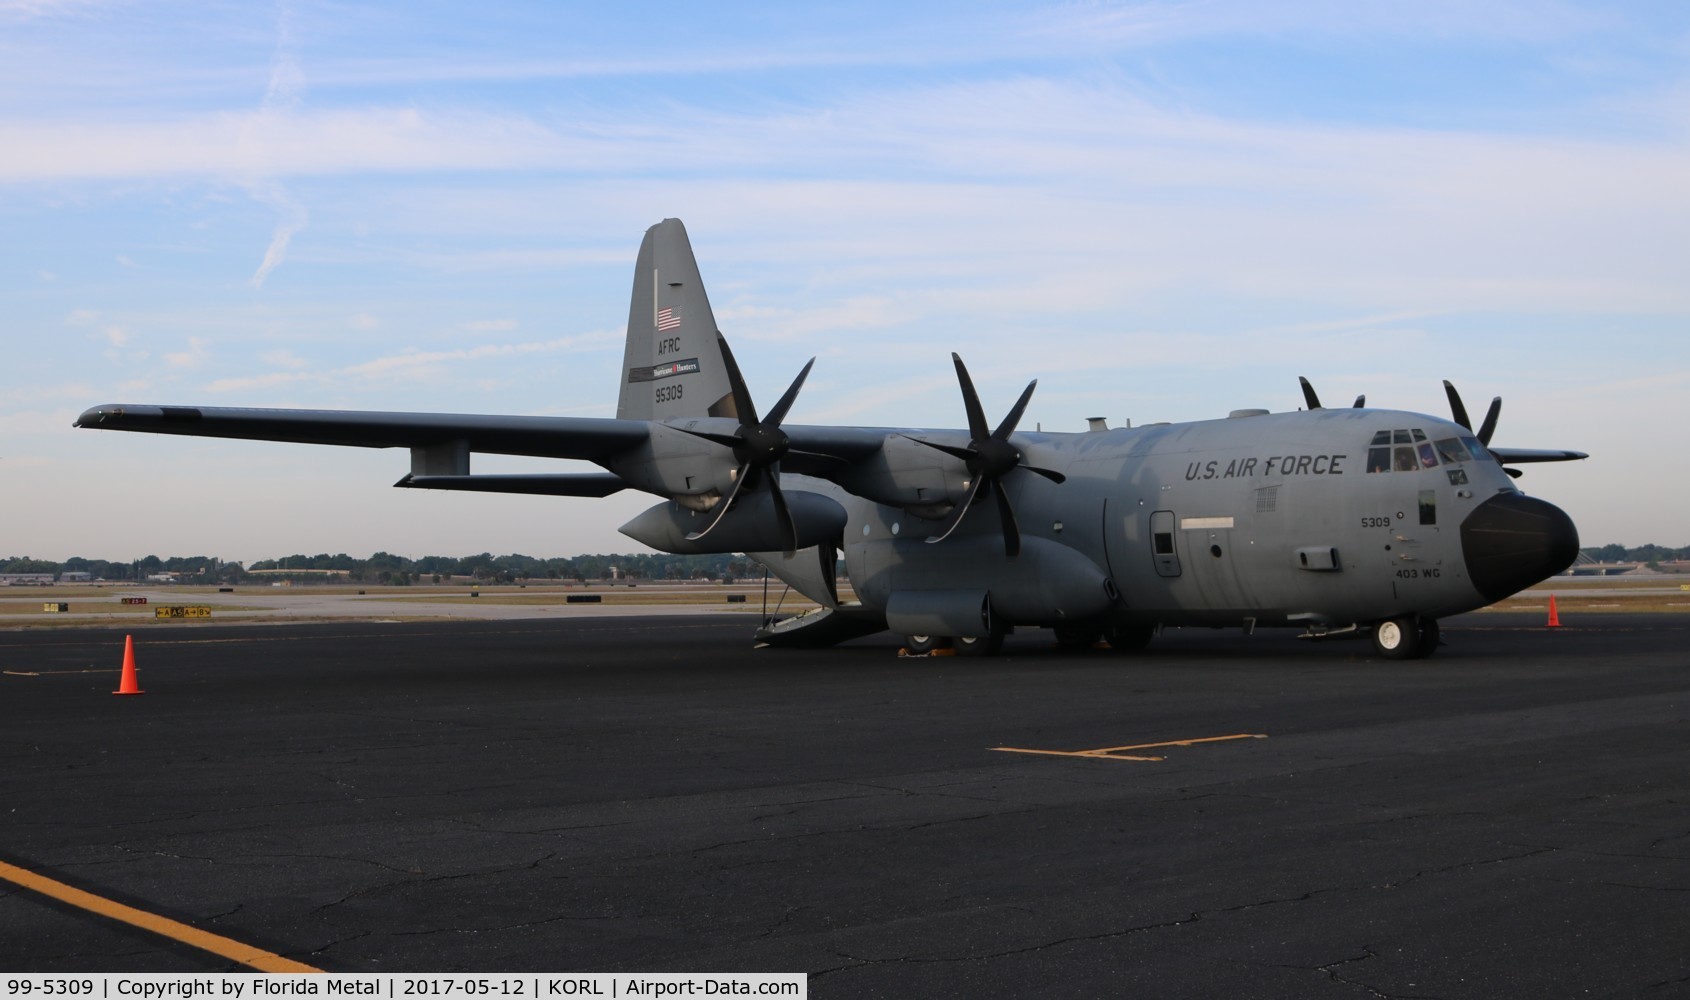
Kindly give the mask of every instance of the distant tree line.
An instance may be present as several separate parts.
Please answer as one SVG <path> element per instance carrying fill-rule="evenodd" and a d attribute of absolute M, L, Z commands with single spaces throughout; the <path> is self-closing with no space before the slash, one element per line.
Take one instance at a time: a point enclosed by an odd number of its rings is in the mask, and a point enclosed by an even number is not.
<path fill-rule="evenodd" d="M 153 555 L 129 562 L 74 557 L 60 562 L 22 557 L 0 558 L 0 573 L 56 574 L 87 573 L 93 580 L 134 581 L 169 572 L 183 582 L 227 585 L 288 576 L 288 571 L 298 571 L 300 578 L 320 577 L 325 570 L 344 574 L 351 581 L 398 585 L 439 582 L 458 576 L 488 583 L 506 583 L 524 580 L 668 580 L 738 578 L 762 574 L 762 567 L 741 554 L 675 555 L 658 553 L 608 554 L 545 558 L 520 555 L 427 556 L 415 559 L 378 551 L 364 560 L 345 554 L 294 555 L 257 561 L 249 566 L 205 556 L 159 558 Z"/>
<path fill-rule="evenodd" d="M 438 582 L 462 576 L 486 583 L 507 583 L 523 580 L 607 580 L 616 577 L 633 580 L 670 580 L 739 578 L 762 575 L 762 567 L 740 554 L 676 555 L 659 553 L 605 554 L 544 558 L 521 555 L 426 556 L 414 559 L 380 551 L 363 560 L 344 554 L 293 555 L 254 562 L 250 567 L 208 556 L 170 557 L 147 556 L 131 562 L 75 557 L 59 562 L 22 557 L 0 558 L 0 574 L 86 573 L 95 580 L 136 581 L 163 573 L 174 573 L 181 582 L 228 585 L 287 576 L 286 571 L 298 570 L 301 578 L 321 576 L 321 571 L 343 572 L 350 581 L 397 585 Z M 1654 544 L 1632 547 L 1610 544 L 1582 551 L 1601 563 L 1654 563 L 1690 560 L 1690 545 L 1674 549 Z M 284 572 L 252 575 L 259 570 Z"/>
<path fill-rule="evenodd" d="M 1624 563 L 1631 562 L 1651 564 L 1655 563 L 1690 560 L 1690 545 L 1675 549 L 1653 544 L 1629 548 L 1616 544 L 1609 544 L 1604 546 L 1582 549 L 1583 552 L 1599 562 L 1606 563 Z"/>

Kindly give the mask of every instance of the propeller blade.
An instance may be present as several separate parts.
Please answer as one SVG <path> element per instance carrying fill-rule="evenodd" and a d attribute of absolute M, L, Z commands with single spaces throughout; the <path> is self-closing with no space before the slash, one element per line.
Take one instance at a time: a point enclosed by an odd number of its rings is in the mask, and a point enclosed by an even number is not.
<path fill-rule="evenodd" d="M 1013 433 L 1020 420 L 1037 385 L 1036 378 L 1025 389 L 1012 409 L 991 436 L 1000 441 L 1006 440 L 1009 435 Z"/>
<path fill-rule="evenodd" d="M 992 485 L 1000 517 L 1004 539 L 1006 556 L 1013 561 L 1020 553 L 1020 534 L 1012 506 L 1001 481 L 994 477 Z"/>
<path fill-rule="evenodd" d="M 1057 471 L 1040 467 L 1029 465 L 1019 466 L 1029 472 L 1035 473 L 1054 483 L 1059 484 L 1065 482 L 1065 475 Z"/>
<path fill-rule="evenodd" d="M 960 384 L 969 425 L 970 437 L 976 440 L 988 437 L 989 432 L 982 408 L 975 387 L 959 354 L 952 352 L 953 360 Z"/>
<path fill-rule="evenodd" d="M 768 486 L 783 544 L 783 553 L 789 557 L 797 550 L 797 538 L 796 527 L 786 503 L 779 482 L 779 470 L 778 463 L 769 468 Z"/>
<path fill-rule="evenodd" d="M 911 440 L 966 462 L 976 459 L 976 452 L 970 449 L 930 441 L 905 435 Z"/>
<path fill-rule="evenodd" d="M 837 582 L 838 551 L 831 542 L 821 542 L 817 547 L 822 576 L 828 593 L 832 599 L 832 605 L 836 607 L 840 604 Z"/>
<path fill-rule="evenodd" d="M 753 426 L 760 423 L 748 389 L 726 340 L 718 333 L 718 343 L 730 384 L 730 388 L 736 410 L 736 414 L 742 425 Z"/>
<path fill-rule="evenodd" d="M 700 431 L 682 427 L 677 429 L 697 437 L 732 448 L 741 446 L 743 442 L 739 436 Z"/>
<path fill-rule="evenodd" d="M 1353 404 L 1353 408 L 1364 408 L 1366 401 L 1365 393 L 1357 396 Z"/>
<path fill-rule="evenodd" d="M 1455 422 L 1468 430 L 1472 430 L 1472 423 L 1459 394 L 1453 384 L 1448 380 L 1444 380 L 1443 384 L 1450 404 L 1452 415 Z"/>
<path fill-rule="evenodd" d="M 1299 375 L 1299 381 L 1306 404 L 1308 410 L 1317 410 L 1322 408 L 1320 401 L 1310 381 L 1305 377 Z"/>
<path fill-rule="evenodd" d="M 982 477 L 976 475 L 971 482 L 966 496 L 954 506 L 949 516 L 937 532 L 926 539 L 926 543 L 933 544 L 941 542 L 951 534 L 958 526 L 976 497 L 982 482 Z"/>
<path fill-rule="evenodd" d="M 715 515 L 707 526 L 699 531 L 690 533 L 685 537 L 689 540 L 697 540 L 703 538 L 721 522 L 750 477 L 751 467 L 748 463 L 740 466 L 733 486 L 728 495 L 717 504 Z"/>
<path fill-rule="evenodd" d="M 1493 398 L 1483 422 L 1476 435 L 1480 442 L 1488 446 L 1495 431 L 1502 407 L 1502 400 L 1500 396 Z"/>
<path fill-rule="evenodd" d="M 813 356 L 806 364 L 790 387 L 767 416 L 766 423 L 771 426 L 780 426 L 812 368 L 816 360 Z"/>

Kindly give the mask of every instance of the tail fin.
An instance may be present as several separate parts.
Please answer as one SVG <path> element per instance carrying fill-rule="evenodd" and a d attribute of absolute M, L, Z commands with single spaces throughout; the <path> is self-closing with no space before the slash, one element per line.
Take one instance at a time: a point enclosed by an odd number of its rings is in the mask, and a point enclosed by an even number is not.
<path fill-rule="evenodd" d="M 617 414 L 620 419 L 659 420 L 688 417 L 737 415 L 718 340 L 718 333 L 685 229 L 679 219 L 667 219 L 647 230 L 639 252 L 628 319 L 623 371 Z"/>

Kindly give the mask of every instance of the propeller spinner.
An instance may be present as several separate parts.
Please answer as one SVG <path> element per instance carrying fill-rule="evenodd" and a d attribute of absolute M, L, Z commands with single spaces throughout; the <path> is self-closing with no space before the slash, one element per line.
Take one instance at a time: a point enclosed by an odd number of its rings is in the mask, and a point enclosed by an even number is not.
<path fill-rule="evenodd" d="M 1020 552 L 1020 534 L 1012 506 L 1002 483 L 1003 478 L 1018 469 L 1026 469 L 1059 484 L 1066 479 L 1061 473 L 1024 463 L 1022 454 L 1009 440 L 1024 412 L 1038 382 L 1030 382 L 1014 406 L 995 430 L 989 430 L 976 389 L 960 356 L 953 352 L 952 356 L 964 401 L 971 440 L 966 448 L 942 444 L 917 438 L 912 439 L 963 461 L 970 475 L 967 495 L 956 504 L 942 526 L 926 542 L 940 543 L 954 531 L 979 495 L 983 485 L 989 483 L 998 508 L 1007 557 L 1014 559 Z"/>

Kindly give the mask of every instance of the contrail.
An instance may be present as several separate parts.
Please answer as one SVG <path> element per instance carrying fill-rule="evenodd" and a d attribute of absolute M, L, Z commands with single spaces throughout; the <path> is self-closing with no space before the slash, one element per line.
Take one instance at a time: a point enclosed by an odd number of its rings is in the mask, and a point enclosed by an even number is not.
<path fill-rule="evenodd" d="M 304 76 L 292 54 L 292 7 L 284 0 L 278 6 L 276 47 L 272 57 L 270 76 L 260 110 L 261 118 L 293 110 L 301 103 L 305 84 Z M 279 183 L 249 184 L 249 193 L 257 200 L 279 210 L 280 218 L 261 262 L 251 280 L 255 288 L 261 288 L 269 274 L 283 261 L 292 237 L 307 225 L 308 217 L 305 207 L 293 198 Z"/>

